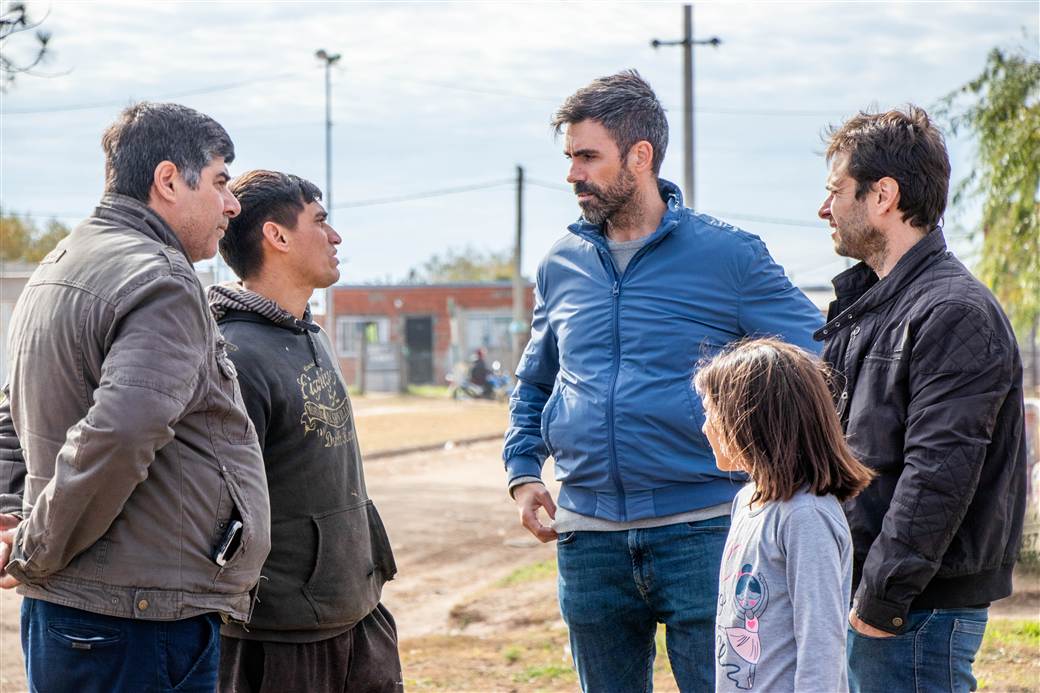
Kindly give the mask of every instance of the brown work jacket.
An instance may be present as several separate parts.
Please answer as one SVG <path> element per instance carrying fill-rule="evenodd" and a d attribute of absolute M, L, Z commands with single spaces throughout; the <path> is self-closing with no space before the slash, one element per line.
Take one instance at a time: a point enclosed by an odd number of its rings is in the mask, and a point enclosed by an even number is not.
<path fill-rule="evenodd" d="M 0 511 L 22 514 L 8 572 L 22 581 L 21 594 L 105 615 L 170 621 L 213 611 L 243 622 L 250 615 L 250 596 L 269 551 L 269 496 L 256 433 L 244 409 L 236 376 L 192 265 L 172 229 L 146 205 L 121 195 L 105 195 L 96 211 L 39 264 L 19 299 L 11 320 L 9 396 L 0 406 Z M 212 557 L 230 522 L 239 517 L 244 525 L 240 550 L 221 568 Z"/>

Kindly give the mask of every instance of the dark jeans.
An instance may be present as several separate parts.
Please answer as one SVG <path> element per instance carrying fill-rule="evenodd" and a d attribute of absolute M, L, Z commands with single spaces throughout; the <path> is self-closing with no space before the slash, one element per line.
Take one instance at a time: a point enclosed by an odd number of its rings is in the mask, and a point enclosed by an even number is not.
<path fill-rule="evenodd" d="M 289 643 L 245 640 L 223 637 L 220 661 L 220 692 L 226 693 L 400 693 L 404 688 L 394 620 L 389 611 L 380 604 L 370 614 L 348 631 L 328 639 L 309 643 Z"/>
<path fill-rule="evenodd" d="M 959 693 L 976 690 L 976 680 L 973 675 L 972 665 L 982 641 L 988 617 L 988 609 L 949 609 L 909 611 L 908 625 L 904 633 L 890 638 L 876 638 L 859 634 L 849 628 L 847 646 L 849 662 L 849 681 L 851 693 L 892 693 L 899 690 L 917 693 Z"/>
<path fill-rule="evenodd" d="M 219 620 L 211 614 L 178 621 L 150 621 L 106 616 L 26 597 L 22 604 L 21 637 L 29 688 L 34 693 L 144 693 L 172 691 L 198 693 L 212 693 L 216 685 L 219 654 Z"/>
<path fill-rule="evenodd" d="M 673 674 L 681 691 L 699 693 L 715 689 L 714 634 L 720 564 L 731 518 L 725 516 L 699 522 L 614 532 L 573 532 L 561 534 L 558 540 L 559 596 L 562 615 L 569 629 L 572 653 L 583 691 L 598 693 L 634 693 L 652 690 L 653 663 L 656 653 L 655 638 L 658 622 L 666 625 L 666 643 Z"/>

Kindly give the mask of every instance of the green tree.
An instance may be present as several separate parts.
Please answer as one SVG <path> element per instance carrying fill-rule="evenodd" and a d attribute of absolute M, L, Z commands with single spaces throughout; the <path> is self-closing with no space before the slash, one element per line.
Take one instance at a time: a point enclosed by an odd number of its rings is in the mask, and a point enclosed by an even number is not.
<path fill-rule="evenodd" d="M 29 222 L 16 216 L 0 212 L 0 259 L 11 261 L 23 259 L 31 243 L 34 229 Z"/>
<path fill-rule="evenodd" d="M 983 73 L 945 97 L 941 110 L 953 133 L 968 129 L 976 139 L 975 165 L 970 174 L 955 186 L 953 204 L 982 199 L 980 226 L 983 240 L 977 271 L 981 279 L 989 285 L 1005 308 L 1020 336 L 1024 337 L 1034 330 L 1040 316 L 1040 63 L 1021 52 L 997 49 L 990 51 Z"/>
<path fill-rule="evenodd" d="M 468 246 L 463 249 L 449 249 L 443 255 L 435 255 L 418 269 L 413 269 L 409 272 L 408 281 L 436 283 L 494 281 L 510 280 L 512 276 L 512 252 L 508 250 L 483 252 Z"/>
<path fill-rule="evenodd" d="M 22 217 L 0 211 L 0 259 L 7 261 L 24 261 L 37 264 L 63 238 L 69 234 L 69 228 L 55 220 L 50 220 L 42 231 L 35 226 L 29 217 Z"/>
<path fill-rule="evenodd" d="M 40 233 L 35 235 L 28 250 L 25 254 L 25 258 L 28 262 L 37 263 L 41 261 L 62 239 L 68 235 L 70 231 L 68 227 L 53 219 L 47 222 L 46 228 Z"/>

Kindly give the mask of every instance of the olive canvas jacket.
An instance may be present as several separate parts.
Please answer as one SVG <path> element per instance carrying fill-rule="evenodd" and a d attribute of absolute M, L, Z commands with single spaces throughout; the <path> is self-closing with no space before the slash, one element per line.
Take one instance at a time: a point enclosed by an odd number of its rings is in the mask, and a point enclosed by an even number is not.
<path fill-rule="evenodd" d="M 8 572 L 20 580 L 22 595 L 93 612 L 129 618 L 176 620 L 212 611 L 243 622 L 248 618 L 252 592 L 269 549 L 269 497 L 257 436 L 243 405 L 234 369 L 207 306 L 201 285 L 176 235 L 158 215 L 135 199 L 106 194 L 96 211 L 39 264 L 20 297 L 9 326 L 10 382 L 0 408 L 0 511 L 22 515 Z M 213 552 L 234 517 L 245 524 L 240 549 L 223 568 L 214 563 Z"/>

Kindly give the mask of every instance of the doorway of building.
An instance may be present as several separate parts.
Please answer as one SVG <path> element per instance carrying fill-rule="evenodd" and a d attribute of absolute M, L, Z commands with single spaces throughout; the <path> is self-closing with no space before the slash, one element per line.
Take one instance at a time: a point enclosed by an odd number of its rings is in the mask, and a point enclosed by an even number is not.
<path fill-rule="evenodd" d="M 434 384 L 433 321 L 433 316 L 414 316 L 405 318 L 405 342 L 408 352 L 408 384 Z"/>

